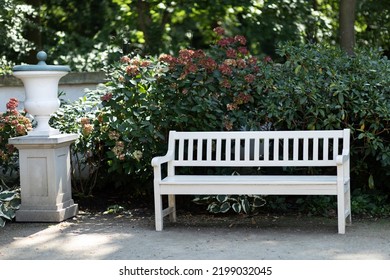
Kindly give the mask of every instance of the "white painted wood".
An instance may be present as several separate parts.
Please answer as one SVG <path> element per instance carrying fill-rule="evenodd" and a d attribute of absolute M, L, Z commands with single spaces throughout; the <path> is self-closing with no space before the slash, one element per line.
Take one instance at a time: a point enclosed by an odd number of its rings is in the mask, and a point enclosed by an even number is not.
<path fill-rule="evenodd" d="M 205 194 L 248 194 L 271 195 L 337 195 L 338 205 L 338 221 L 339 233 L 345 233 L 345 221 L 351 222 L 349 159 L 350 129 L 322 131 L 262 131 L 198 132 L 181 132 L 171 131 L 169 136 L 168 151 L 164 157 L 156 157 L 151 161 L 154 168 L 154 181 L 156 216 L 156 230 L 163 230 L 163 216 L 170 215 L 171 220 L 176 220 L 174 195 Z M 215 176 L 198 175 L 194 176 L 184 175 L 175 175 L 175 168 L 180 166 L 191 167 L 217 167 L 309 167 L 334 166 L 337 170 L 337 175 L 333 176 Z M 169 211 L 163 211 L 161 195 L 168 195 Z M 161 165 L 168 163 L 168 176 L 161 179 Z M 343 152 L 339 155 L 339 140 Z"/>

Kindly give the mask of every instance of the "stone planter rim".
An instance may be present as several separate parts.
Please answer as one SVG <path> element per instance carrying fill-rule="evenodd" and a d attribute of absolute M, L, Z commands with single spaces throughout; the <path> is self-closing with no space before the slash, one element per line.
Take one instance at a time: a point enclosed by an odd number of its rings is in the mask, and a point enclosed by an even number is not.
<path fill-rule="evenodd" d="M 65 65 L 47 65 L 45 61 L 47 58 L 47 54 L 43 51 L 41 51 L 37 53 L 37 58 L 39 62 L 35 65 L 18 65 L 14 66 L 12 70 L 13 72 L 24 71 L 52 71 L 69 72 L 71 71 L 70 67 Z"/>

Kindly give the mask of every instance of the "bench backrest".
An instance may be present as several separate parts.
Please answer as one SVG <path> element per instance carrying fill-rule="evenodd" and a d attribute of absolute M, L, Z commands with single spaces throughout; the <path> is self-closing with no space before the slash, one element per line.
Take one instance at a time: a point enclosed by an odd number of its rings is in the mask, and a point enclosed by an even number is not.
<path fill-rule="evenodd" d="M 344 148 L 349 150 L 350 140 L 350 129 L 342 130 L 302 131 L 257 131 L 203 132 L 182 132 L 170 131 L 168 148 L 170 152 L 174 152 L 175 156 L 171 166 L 216 166 L 233 167 L 238 166 L 257 167 L 270 166 L 268 167 L 287 166 L 336 166 L 336 156 L 341 155 Z"/>

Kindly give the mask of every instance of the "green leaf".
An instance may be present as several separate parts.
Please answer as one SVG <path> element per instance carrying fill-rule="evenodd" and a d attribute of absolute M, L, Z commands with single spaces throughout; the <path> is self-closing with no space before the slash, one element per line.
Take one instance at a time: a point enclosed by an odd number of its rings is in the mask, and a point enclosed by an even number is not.
<path fill-rule="evenodd" d="M 257 196 L 256 196 L 253 201 L 252 206 L 255 207 L 261 207 L 265 205 L 266 204 L 266 200 L 264 198 Z"/>
<path fill-rule="evenodd" d="M 210 204 L 208 210 L 212 213 L 220 213 L 220 206 L 217 204 Z"/>
<path fill-rule="evenodd" d="M 374 189 L 375 188 L 375 184 L 374 179 L 372 173 L 369 177 L 368 181 L 368 185 L 370 189 Z"/>
<path fill-rule="evenodd" d="M 243 199 L 241 199 L 242 210 L 247 214 L 250 213 L 250 205 L 248 199 L 246 197 Z"/>
<path fill-rule="evenodd" d="M 340 104 L 343 104 L 344 102 L 344 96 L 342 92 L 339 92 L 338 95 L 338 100 Z"/>
<path fill-rule="evenodd" d="M 299 65 L 295 68 L 294 73 L 297 75 L 302 67 L 303 66 Z"/>
<path fill-rule="evenodd" d="M 216 198 L 218 202 L 223 203 L 227 201 L 229 197 L 228 195 L 217 195 Z"/>
<path fill-rule="evenodd" d="M 238 203 L 235 203 L 231 206 L 233 210 L 237 213 L 240 213 L 242 208 L 240 203 L 236 202 Z"/>
<path fill-rule="evenodd" d="M 224 202 L 220 207 L 220 211 L 221 213 L 225 213 L 229 211 L 231 207 L 230 203 L 228 202 Z"/>

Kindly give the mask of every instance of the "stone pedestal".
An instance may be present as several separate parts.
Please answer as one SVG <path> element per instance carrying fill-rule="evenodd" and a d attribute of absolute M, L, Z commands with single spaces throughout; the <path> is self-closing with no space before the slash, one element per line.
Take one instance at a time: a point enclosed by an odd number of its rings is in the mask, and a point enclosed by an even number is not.
<path fill-rule="evenodd" d="M 71 180 L 70 151 L 69 146 L 79 137 L 75 134 L 59 134 L 46 137 L 40 137 L 24 136 L 9 139 L 9 143 L 15 146 L 19 151 L 20 172 L 21 194 L 21 207 L 16 213 L 16 222 L 60 222 L 76 215 L 78 210 L 78 205 L 73 202 L 71 191 Z"/>

